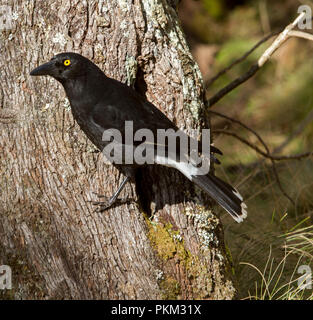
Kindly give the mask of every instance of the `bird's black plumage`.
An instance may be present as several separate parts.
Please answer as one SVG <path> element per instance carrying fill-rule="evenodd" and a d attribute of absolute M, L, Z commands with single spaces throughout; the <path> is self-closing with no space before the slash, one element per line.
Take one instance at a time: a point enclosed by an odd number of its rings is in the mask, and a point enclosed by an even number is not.
<path fill-rule="evenodd" d="M 107 77 L 98 67 L 85 57 L 75 53 L 62 53 L 55 56 L 48 62 L 31 71 L 30 75 L 50 75 L 60 82 L 64 88 L 71 105 L 73 115 L 80 127 L 97 148 L 101 150 L 109 143 L 103 140 L 103 131 L 111 129 L 118 129 L 123 138 L 122 145 L 125 146 L 124 134 L 125 128 L 125 121 L 132 121 L 134 132 L 143 129 L 150 129 L 156 137 L 158 129 L 172 129 L 176 131 L 179 129 L 160 110 L 130 87 L 116 80 Z M 245 206 L 240 195 L 235 189 L 212 174 L 200 175 L 188 171 L 190 167 L 181 168 L 177 162 L 172 162 L 173 166 L 179 170 L 217 201 L 220 205 L 230 213 L 237 222 L 241 222 L 246 216 Z M 120 188 L 111 199 L 107 207 L 113 203 L 126 182 L 133 177 L 136 169 L 136 164 L 127 164 L 123 163 L 116 166 L 127 176 Z M 218 149 L 211 146 L 212 160 L 218 162 L 213 153 L 221 153 Z M 151 142 L 156 149 L 155 140 Z M 159 159 L 156 163 L 162 164 Z"/>

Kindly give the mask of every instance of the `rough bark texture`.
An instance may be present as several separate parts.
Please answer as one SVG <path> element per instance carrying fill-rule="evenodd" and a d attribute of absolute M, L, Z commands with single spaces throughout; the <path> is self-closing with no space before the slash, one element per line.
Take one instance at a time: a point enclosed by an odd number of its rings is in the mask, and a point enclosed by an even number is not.
<path fill-rule="evenodd" d="M 182 128 L 199 128 L 206 124 L 203 120 L 203 86 L 200 72 L 191 55 L 178 21 L 176 11 L 167 0 L 41 1 L 2 1 L 1 5 L 6 4 L 12 8 L 13 15 L 12 28 L 0 31 L 0 70 L 1 76 L 0 99 L 0 146 L 1 150 L 0 209 L 0 264 L 11 265 L 13 273 L 13 290 L 0 293 L 4 298 L 133 299 L 204 299 L 232 299 L 235 292 L 229 273 L 221 225 L 200 193 L 178 172 L 165 168 L 142 169 L 135 185 L 128 185 L 122 195 L 132 197 L 137 201 L 116 207 L 104 213 L 97 213 L 88 201 L 96 200 L 94 192 L 110 195 L 117 187 L 122 178 L 113 166 L 105 164 L 93 146 L 75 124 L 62 87 L 53 78 L 43 77 L 34 79 L 29 76 L 29 70 L 60 52 L 71 51 L 83 54 L 99 65 L 107 75 L 122 81 L 134 82 L 136 88 Z"/>

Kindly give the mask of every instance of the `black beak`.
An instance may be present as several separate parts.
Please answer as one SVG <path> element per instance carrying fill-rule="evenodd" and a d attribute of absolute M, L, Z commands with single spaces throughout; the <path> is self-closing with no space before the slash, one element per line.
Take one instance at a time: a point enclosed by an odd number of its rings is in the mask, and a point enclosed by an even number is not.
<path fill-rule="evenodd" d="M 46 63 L 41 65 L 34 69 L 30 72 L 30 75 L 34 76 L 49 75 L 53 76 L 55 71 L 55 66 L 54 61 L 50 61 Z"/>

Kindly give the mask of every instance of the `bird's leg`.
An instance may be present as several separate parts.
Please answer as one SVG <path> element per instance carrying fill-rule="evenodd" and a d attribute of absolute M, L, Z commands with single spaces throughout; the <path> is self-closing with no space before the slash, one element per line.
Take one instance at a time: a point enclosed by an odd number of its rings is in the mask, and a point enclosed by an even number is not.
<path fill-rule="evenodd" d="M 131 199 L 125 198 L 127 199 L 119 199 L 117 198 L 125 186 L 126 184 L 130 179 L 131 178 L 127 176 L 122 182 L 120 186 L 119 186 L 117 190 L 109 200 L 105 202 L 103 201 L 92 201 L 93 206 L 94 205 L 98 205 L 100 207 L 96 210 L 99 212 L 102 212 L 108 209 L 113 205 L 118 202 L 120 204 L 128 202 Z M 105 196 L 99 195 L 97 194 L 98 198 L 99 197 L 105 198 Z"/>

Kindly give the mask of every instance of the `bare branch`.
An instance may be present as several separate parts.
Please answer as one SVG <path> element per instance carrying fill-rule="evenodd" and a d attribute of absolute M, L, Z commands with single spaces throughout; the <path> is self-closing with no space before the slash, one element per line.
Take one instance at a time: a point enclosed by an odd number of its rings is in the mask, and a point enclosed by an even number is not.
<path fill-rule="evenodd" d="M 228 66 L 219 72 L 205 83 L 205 86 L 206 88 L 210 86 L 221 76 L 230 70 L 236 65 L 242 62 L 243 61 L 252 53 L 264 43 L 274 36 L 275 36 L 282 32 L 282 30 L 280 30 L 271 33 L 267 35 L 255 44 L 252 48 L 239 58 L 235 60 Z"/>
<path fill-rule="evenodd" d="M 217 92 L 214 96 L 210 98 L 206 101 L 206 105 L 207 107 L 211 107 L 215 104 L 222 98 L 231 91 L 238 87 L 241 84 L 245 82 L 249 79 L 255 75 L 255 73 L 261 68 L 257 65 L 259 64 L 254 64 L 245 74 L 239 77 Z"/>
<path fill-rule="evenodd" d="M 313 35 L 302 31 L 290 31 L 289 34 L 290 37 L 295 37 L 302 38 L 308 40 L 313 41 Z"/>
<path fill-rule="evenodd" d="M 313 155 L 313 152 L 308 152 L 296 155 L 286 156 L 275 156 L 271 154 L 269 148 L 265 142 L 257 132 L 240 121 L 215 111 L 210 110 L 209 112 L 226 119 L 234 123 L 238 124 L 247 130 L 254 134 L 263 146 L 267 152 L 264 152 L 255 145 L 251 143 L 245 139 L 236 134 L 235 133 L 223 130 L 214 130 L 213 133 L 220 133 L 232 136 L 248 146 L 253 149 L 264 157 L 270 159 L 275 179 L 277 183 L 279 188 L 284 196 L 290 200 L 293 205 L 295 205 L 294 201 L 286 192 L 283 188 L 277 171 L 275 161 L 290 160 L 299 160 Z"/>
<path fill-rule="evenodd" d="M 267 153 L 268 154 L 269 154 L 269 150 L 265 142 L 257 132 L 239 120 L 225 115 L 219 112 L 211 110 L 209 110 L 209 113 L 213 114 L 226 119 L 230 121 L 231 122 L 238 124 L 242 127 L 249 131 L 256 136 L 259 141 L 264 147 Z"/>
<path fill-rule="evenodd" d="M 270 151 L 267 145 L 258 133 L 240 121 L 236 119 L 234 119 L 218 112 L 210 110 L 210 112 L 214 114 L 227 119 L 230 121 L 238 124 L 247 130 L 254 134 L 264 147 L 267 153 L 263 153 L 268 157 L 270 155 Z M 278 186 L 284 196 L 294 205 L 295 205 L 295 203 L 293 199 L 289 196 L 283 188 L 279 177 L 274 159 L 270 159 L 272 166 L 273 173 Z M 247 144 L 251 147 L 258 152 L 258 151 L 262 151 L 259 149 L 254 145 L 244 139 L 238 136 L 238 138 L 240 138 L 240 141 Z"/>
<path fill-rule="evenodd" d="M 220 90 L 212 97 L 207 100 L 206 103 L 207 107 L 211 107 L 227 94 L 246 81 L 255 75 L 258 70 L 266 63 L 277 49 L 290 37 L 290 33 L 292 30 L 304 16 L 305 14 L 303 11 L 297 18 L 282 31 L 268 49 L 262 54 L 257 63 L 251 66 L 249 70 L 244 74 L 236 79 Z"/>
<path fill-rule="evenodd" d="M 264 157 L 275 161 L 297 160 L 300 160 L 309 157 L 313 155 L 313 151 L 311 151 L 294 155 L 284 156 L 276 156 L 269 153 L 263 152 L 262 150 L 252 143 L 233 132 L 228 131 L 221 129 L 216 129 L 212 131 L 214 132 L 213 133 L 223 134 L 227 135 L 232 136 L 248 146 Z"/>
<path fill-rule="evenodd" d="M 302 12 L 294 21 L 285 28 L 283 32 L 281 32 L 272 44 L 262 55 L 258 61 L 258 66 L 261 67 L 266 63 L 277 49 L 289 38 L 289 34 L 292 29 L 302 20 L 305 15 L 305 12 Z"/>

